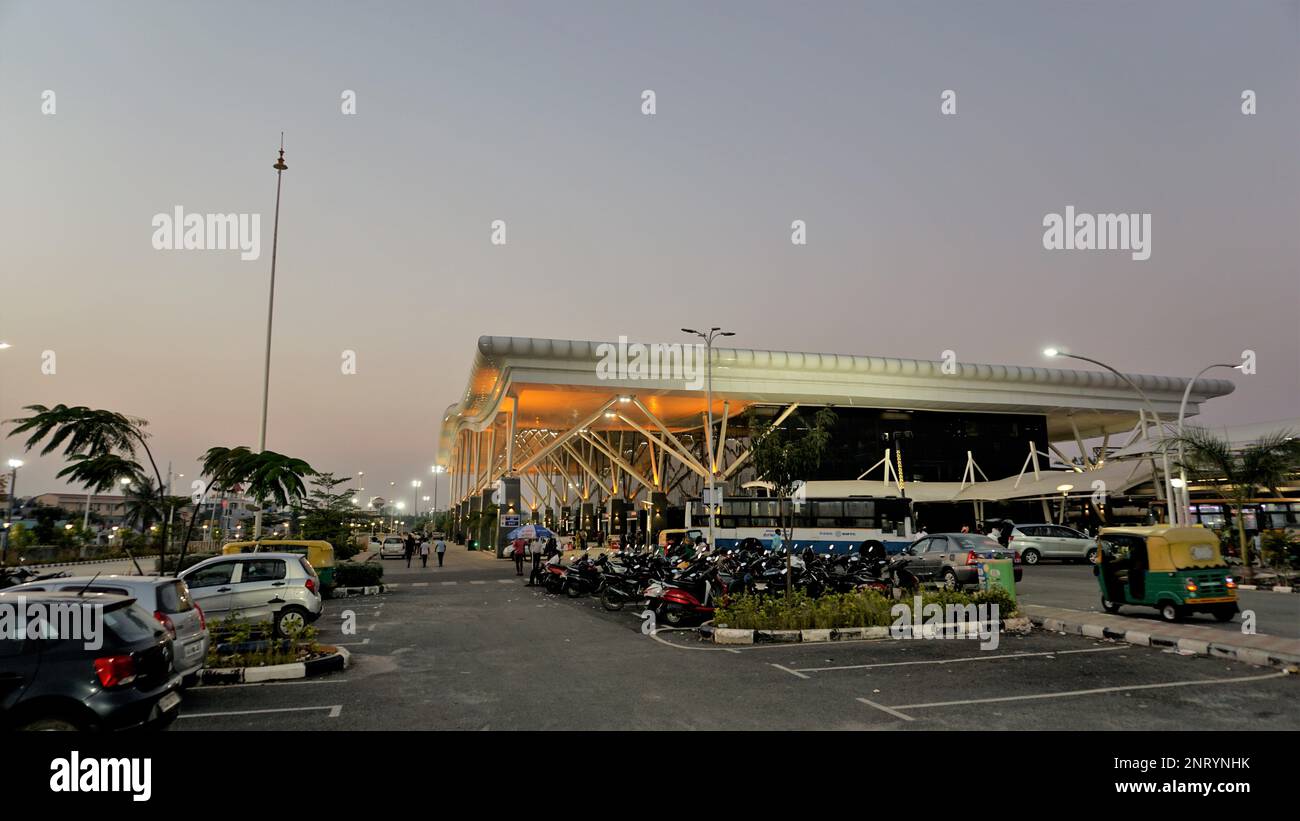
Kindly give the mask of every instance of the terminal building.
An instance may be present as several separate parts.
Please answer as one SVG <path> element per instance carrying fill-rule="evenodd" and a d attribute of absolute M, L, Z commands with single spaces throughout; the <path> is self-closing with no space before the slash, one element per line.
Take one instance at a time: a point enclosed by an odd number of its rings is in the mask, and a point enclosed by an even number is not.
<path fill-rule="evenodd" d="M 823 407 L 836 417 L 824 456 L 783 511 L 799 540 L 841 548 L 868 531 L 905 541 L 918 529 L 939 532 L 996 518 L 1093 526 L 1112 522 L 1162 520 L 1168 507 L 1154 415 L 1167 425 L 1178 417 L 1188 378 L 1129 374 L 1126 381 L 1109 372 L 716 347 L 668 343 L 601 342 L 485 336 L 479 339 L 464 394 L 442 415 L 437 462 L 450 473 L 452 504 L 458 534 L 498 539 L 512 527 L 532 520 L 561 532 L 644 539 L 666 528 L 701 525 L 713 513 L 715 543 L 771 533 L 783 512 L 751 460 L 752 434 L 774 424 L 796 433 Z M 1234 390 L 1228 380 L 1203 378 L 1191 386 L 1185 412 L 1189 419 L 1208 401 Z M 711 508 L 702 504 L 711 477 L 720 494 Z"/>

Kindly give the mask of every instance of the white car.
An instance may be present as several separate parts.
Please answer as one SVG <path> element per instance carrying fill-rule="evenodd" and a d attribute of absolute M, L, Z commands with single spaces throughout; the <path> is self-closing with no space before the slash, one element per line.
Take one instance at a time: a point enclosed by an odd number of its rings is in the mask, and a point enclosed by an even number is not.
<path fill-rule="evenodd" d="M 1018 550 L 1025 565 L 1034 565 L 1045 559 L 1058 559 L 1068 561 L 1092 561 L 1096 551 L 1096 543 L 1094 539 L 1073 528 L 1055 524 L 1037 523 L 1017 525 L 1013 531 L 1011 546 Z"/>
<path fill-rule="evenodd" d="M 380 551 L 381 559 L 396 558 L 404 558 L 405 554 L 405 542 L 403 538 L 399 536 L 388 536 L 384 540 L 381 546 Z"/>

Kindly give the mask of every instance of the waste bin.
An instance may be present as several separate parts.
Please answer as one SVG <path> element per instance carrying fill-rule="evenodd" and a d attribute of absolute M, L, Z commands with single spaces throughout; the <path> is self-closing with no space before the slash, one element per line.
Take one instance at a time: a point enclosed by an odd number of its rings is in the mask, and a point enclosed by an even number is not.
<path fill-rule="evenodd" d="M 979 589 L 984 590 L 999 588 L 1005 590 L 1014 603 L 1016 599 L 1013 561 L 1009 559 L 987 559 L 980 561 L 977 565 L 978 583 Z"/>

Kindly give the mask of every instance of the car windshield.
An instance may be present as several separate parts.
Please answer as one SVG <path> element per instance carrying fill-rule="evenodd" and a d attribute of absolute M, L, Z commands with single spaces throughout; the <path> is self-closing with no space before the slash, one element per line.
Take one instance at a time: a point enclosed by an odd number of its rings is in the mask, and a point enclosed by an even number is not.
<path fill-rule="evenodd" d="M 135 606 L 125 606 L 112 609 L 106 609 L 104 613 L 104 623 L 108 630 L 123 643 L 130 643 L 153 637 L 158 628 L 158 624 L 144 617 L 144 611 Z"/>
<path fill-rule="evenodd" d="M 178 579 L 173 581 L 159 584 L 157 588 L 158 605 L 161 612 L 168 614 L 183 613 L 193 609 L 193 603 L 186 583 Z"/>
<path fill-rule="evenodd" d="M 1000 544 L 995 540 L 987 536 L 963 534 L 953 537 L 962 549 L 979 551 L 994 550 L 1002 549 Z"/>

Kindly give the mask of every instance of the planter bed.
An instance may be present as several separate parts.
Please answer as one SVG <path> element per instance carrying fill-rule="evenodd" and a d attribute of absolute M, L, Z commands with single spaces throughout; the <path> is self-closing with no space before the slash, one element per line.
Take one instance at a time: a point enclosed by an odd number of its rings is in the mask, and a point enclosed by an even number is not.
<path fill-rule="evenodd" d="M 199 672 L 199 681 L 206 685 L 249 683 L 277 680 L 299 679 L 342 670 L 349 665 L 350 655 L 346 648 L 321 645 L 321 653 L 298 662 L 252 667 L 205 668 Z"/>

